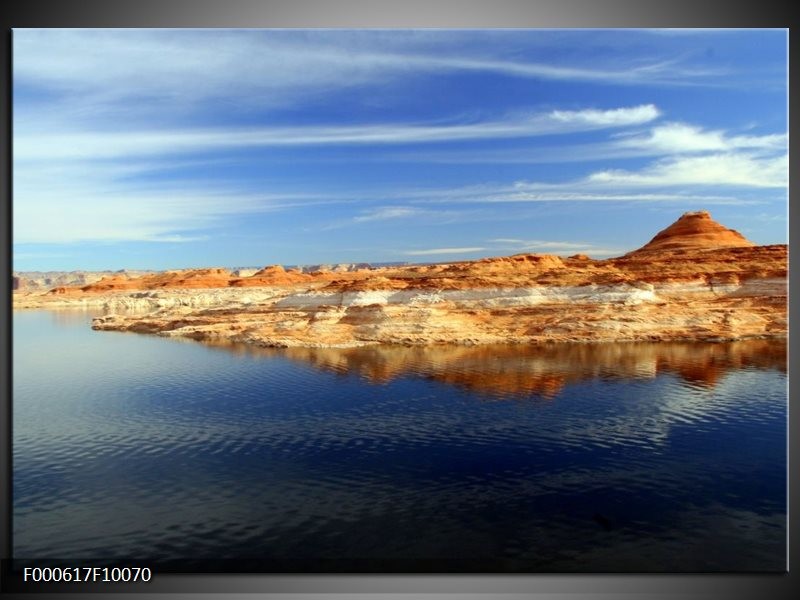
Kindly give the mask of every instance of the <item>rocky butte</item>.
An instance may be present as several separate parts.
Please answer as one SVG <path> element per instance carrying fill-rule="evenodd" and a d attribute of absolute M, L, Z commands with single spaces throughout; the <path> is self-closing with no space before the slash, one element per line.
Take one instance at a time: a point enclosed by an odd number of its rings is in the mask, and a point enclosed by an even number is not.
<path fill-rule="evenodd" d="M 240 342 L 268 347 L 346 347 L 382 344 L 404 345 L 629 341 L 712 341 L 785 337 L 787 332 L 787 245 L 758 246 L 713 220 L 707 211 L 686 213 L 641 248 L 620 257 L 596 261 L 582 254 L 564 258 L 552 255 L 528 254 L 430 265 L 308 270 L 272 266 L 240 276 L 221 268 L 154 273 L 138 277 L 109 276 L 88 285 L 57 288 L 45 293 L 15 292 L 15 307 L 103 306 L 108 314 L 93 320 L 93 329 L 128 331 L 219 342 Z"/>

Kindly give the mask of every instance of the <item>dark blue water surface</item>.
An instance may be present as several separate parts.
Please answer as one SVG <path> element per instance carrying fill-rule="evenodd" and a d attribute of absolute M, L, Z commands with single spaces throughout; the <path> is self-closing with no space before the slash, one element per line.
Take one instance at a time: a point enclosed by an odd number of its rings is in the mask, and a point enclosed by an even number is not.
<path fill-rule="evenodd" d="M 634 344 L 462 347 L 263 350 L 90 330 L 90 312 L 15 312 L 13 349 L 14 553 L 19 558 L 172 560 L 185 558 L 258 559 L 265 565 L 333 565 L 333 570 L 460 569 L 484 571 L 782 571 L 786 563 L 786 347 L 784 342 L 763 340 L 722 344 Z"/>

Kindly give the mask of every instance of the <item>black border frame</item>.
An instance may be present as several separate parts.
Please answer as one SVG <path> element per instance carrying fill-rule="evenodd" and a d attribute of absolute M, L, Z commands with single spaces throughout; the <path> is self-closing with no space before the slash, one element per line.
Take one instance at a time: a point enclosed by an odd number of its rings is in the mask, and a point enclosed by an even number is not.
<path fill-rule="evenodd" d="M 17 27 L 150 27 L 407 28 L 518 28 L 743 27 L 789 28 L 790 55 L 793 48 L 789 4 L 765 1 L 738 5 L 720 0 L 707 0 L 701 4 L 686 0 L 396 0 L 182 0 L 142 0 L 123 2 L 96 0 L 29 0 L 3 7 L 0 65 L 4 93 L 0 97 L 0 192 L 6 218 L 0 219 L 0 306 L 4 321 L 0 331 L 0 379 L 2 390 L 0 408 L 0 559 L 11 557 L 11 269 L 12 210 L 11 151 L 11 29 Z M 473 594 L 481 598 L 568 598 L 603 597 L 668 598 L 688 596 L 698 598 L 789 598 L 800 577 L 797 523 L 789 509 L 789 572 L 782 575 L 667 575 L 511 575 L 507 574 L 277 575 L 155 575 L 151 584 L 93 586 L 57 584 L 33 588 L 14 586 L 5 567 L 0 572 L 0 593 L 39 592 L 46 594 L 98 592 L 101 596 L 125 592 L 140 592 L 156 597 L 176 592 L 227 595 L 260 592 L 271 598 L 326 597 L 330 594 L 367 594 L 371 597 L 462 597 Z M 798 410 L 790 410 L 794 400 L 790 384 L 788 432 L 798 432 Z M 798 439 L 789 435 L 789 465 L 798 465 Z M 797 312 L 794 300 L 797 283 L 789 279 L 790 324 Z M 798 477 L 790 478 L 790 498 L 797 498 Z M 789 338 L 789 357 L 797 353 L 797 342 Z M 798 120 L 790 114 L 790 139 Z M 789 213 L 790 227 L 799 220 Z M 790 244 L 790 264 L 796 258 Z M 790 80 L 790 91 L 798 85 Z M 790 167 L 790 206 L 792 173 Z"/>

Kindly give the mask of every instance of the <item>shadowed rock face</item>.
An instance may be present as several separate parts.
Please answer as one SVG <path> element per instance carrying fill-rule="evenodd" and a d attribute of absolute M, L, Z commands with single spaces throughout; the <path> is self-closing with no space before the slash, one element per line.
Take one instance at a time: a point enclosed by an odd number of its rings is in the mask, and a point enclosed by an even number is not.
<path fill-rule="evenodd" d="M 727 228 L 713 220 L 707 211 L 686 212 L 674 223 L 660 232 L 647 244 L 631 254 L 679 249 L 690 249 L 736 247 L 751 247 L 755 245 L 738 232 Z"/>
<path fill-rule="evenodd" d="M 140 278 L 110 277 L 86 286 L 59 288 L 58 294 L 15 294 L 15 307 L 103 305 L 109 314 L 94 321 L 93 328 L 104 330 L 124 330 L 205 340 L 225 340 L 265 346 L 296 347 L 344 347 L 377 344 L 537 344 L 542 342 L 707 340 L 712 341 L 786 336 L 787 245 L 758 246 L 712 220 L 708 212 L 686 213 L 644 247 L 619 258 L 596 260 L 578 255 L 568 258 L 549 255 L 527 254 L 439 264 L 390 266 L 384 268 L 305 272 L 273 265 L 242 278 L 224 269 L 202 269 L 151 274 Z"/>

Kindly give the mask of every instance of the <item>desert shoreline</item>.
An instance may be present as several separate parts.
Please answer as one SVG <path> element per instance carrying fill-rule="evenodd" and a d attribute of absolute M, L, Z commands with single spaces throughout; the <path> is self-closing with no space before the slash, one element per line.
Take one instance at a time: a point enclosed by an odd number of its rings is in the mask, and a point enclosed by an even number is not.
<path fill-rule="evenodd" d="M 192 269 L 140 275 L 110 275 L 84 286 L 59 286 L 46 292 L 14 291 L 14 309 L 59 308 L 102 309 L 106 314 L 92 320 L 92 329 L 135 332 L 210 341 L 226 341 L 268 347 L 354 347 L 377 344 L 413 346 L 439 344 L 475 345 L 580 342 L 727 341 L 787 337 L 787 245 L 757 246 L 711 219 L 709 212 L 688 212 L 641 248 L 618 258 L 596 260 L 582 254 L 566 258 L 544 254 L 524 254 L 457 262 L 371 268 L 361 263 L 354 269 L 307 271 L 272 265 L 243 276 L 222 268 Z"/>

